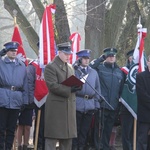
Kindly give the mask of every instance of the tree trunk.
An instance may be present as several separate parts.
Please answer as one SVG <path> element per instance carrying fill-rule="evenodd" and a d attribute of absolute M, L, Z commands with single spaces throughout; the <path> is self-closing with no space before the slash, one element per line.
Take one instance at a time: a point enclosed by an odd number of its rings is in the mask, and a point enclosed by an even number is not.
<path fill-rule="evenodd" d="M 87 16 L 85 26 L 85 48 L 87 49 L 91 49 L 92 51 L 92 58 L 98 57 L 100 55 L 100 51 L 102 51 L 104 43 L 103 37 L 104 33 L 104 27 L 105 9 L 105 4 L 104 0 L 97 0 L 91 1 L 93 0 L 87 0 Z"/>
<path fill-rule="evenodd" d="M 105 21 L 105 34 L 104 38 L 105 43 L 105 47 L 116 47 L 120 33 L 121 28 L 123 19 L 124 19 L 125 10 L 126 10 L 128 2 L 127 0 L 114 0 L 113 4 L 112 5 L 111 9 L 110 9 L 106 12 Z"/>
<path fill-rule="evenodd" d="M 44 10 L 44 7 L 40 0 L 30 0 L 33 6 L 38 17 L 40 21 L 41 22 Z"/>
<path fill-rule="evenodd" d="M 70 31 L 68 21 L 66 12 L 63 0 L 54 0 L 54 2 L 56 5 L 56 11 L 55 18 L 56 32 L 55 31 L 56 35 L 56 42 L 57 44 L 65 42 L 68 42 L 69 41 Z"/>
<path fill-rule="evenodd" d="M 27 19 L 22 12 L 18 6 L 15 0 L 4 0 L 4 6 L 6 10 L 10 13 L 12 17 L 14 17 L 13 12 L 13 10 L 17 10 L 17 23 L 24 33 L 29 43 L 29 44 L 33 50 L 34 50 L 37 55 L 38 53 L 38 48 L 36 44 L 37 44 L 38 40 L 38 36 L 37 34 L 31 25 L 28 21 Z"/>

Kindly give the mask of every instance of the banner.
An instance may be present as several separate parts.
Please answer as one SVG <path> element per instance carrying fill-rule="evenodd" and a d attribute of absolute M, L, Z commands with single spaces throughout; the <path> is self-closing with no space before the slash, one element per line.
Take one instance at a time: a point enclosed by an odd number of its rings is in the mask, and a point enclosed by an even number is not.
<path fill-rule="evenodd" d="M 70 63 L 72 64 L 76 61 L 77 57 L 76 53 L 80 50 L 80 45 L 81 37 L 79 33 L 76 32 L 74 33 L 69 37 L 72 42 L 72 49 L 73 53 L 70 57 Z"/>
<path fill-rule="evenodd" d="M 25 62 L 26 65 L 28 65 L 27 58 L 26 60 L 26 55 L 24 50 L 22 40 L 20 34 L 19 29 L 17 25 L 15 25 L 14 28 L 13 36 L 12 37 L 12 41 L 15 41 L 19 43 L 20 45 L 18 48 L 17 54 L 17 58 L 18 58 L 24 62 Z"/>
<path fill-rule="evenodd" d="M 122 72 L 123 70 L 125 74 L 126 72 L 126 79 L 124 85 L 122 94 L 120 100 L 122 103 L 128 110 L 133 116 L 136 120 L 137 118 L 137 103 L 136 86 L 136 76 L 137 72 L 141 72 L 145 70 L 146 62 L 145 64 L 144 51 L 144 40 L 146 36 L 147 29 L 145 28 L 140 28 L 142 29 L 138 29 L 138 37 L 135 49 L 134 50 L 133 57 L 133 61 L 131 66 L 129 70 L 122 68 Z"/>
<path fill-rule="evenodd" d="M 54 4 L 53 6 L 52 4 L 46 7 L 43 15 L 41 24 L 40 28 L 39 37 L 39 61 L 41 68 L 42 68 L 50 62 L 52 61 L 56 54 L 55 44 L 54 35 L 54 29 L 52 17 L 52 13 L 54 13 L 56 8 Z"/>

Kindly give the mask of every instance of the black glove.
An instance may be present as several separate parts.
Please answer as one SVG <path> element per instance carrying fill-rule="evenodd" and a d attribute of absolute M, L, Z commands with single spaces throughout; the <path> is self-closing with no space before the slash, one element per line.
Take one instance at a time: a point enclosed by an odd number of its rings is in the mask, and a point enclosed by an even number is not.
<path fill-rule="evenodd" d="M 25 105 L 25 108 L 28 109 L 34 109 L 35 107 L 35 103 L 33 102 L 27 105 Z"/>
<path fill-rule="evenodd" d="M 73 65 L 73 66 L 76 71 L 81 64 L 82 62 L 82 59 L 80 58 L 76 61 L 75 62 Z"/>
<path fill-rule="evenodd" d="M 23 104 L 20 109 L 20 112 L 23 112 L 25 110 L 26 106 L 26 104 Z"/>
<path fill-rule="evenodd" d="M 71 89 L 71 93 L 78 91 L 82 89 L 82 86 L 72 86 Z"/>
<path fill-rule="evenodd" d="M 2 49 L 0 52 L 0 56 L 4 56 L 8 51 L 6 49 Z"/>
<path fill-rule="evenodd" d="M 99 62 L 103 62 L 106 58 L 107 57 L 103 54 L 98 58 L 99 60 Z"/>

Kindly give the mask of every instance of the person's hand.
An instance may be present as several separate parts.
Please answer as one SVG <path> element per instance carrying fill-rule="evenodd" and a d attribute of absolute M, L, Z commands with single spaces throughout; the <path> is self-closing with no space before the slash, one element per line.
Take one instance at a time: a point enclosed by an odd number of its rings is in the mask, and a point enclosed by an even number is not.
<path fill-rule="evenodd" d="M 25 110 L 26 106 L 26 104 L 23 104 L 20 109 L 20 112 L 23 112 Z"/>
<path fill-rule="evenodd" d="M 2 49 L 0 52 L 0 56 L 4 56 L 8 51 L 6 49 Z"/>
<path fill-rule="evenodd" d="M 34 109 L 35 107 L 35 103 L 33 102 L 24 106 L 26 107 L 24 108 L 29 109 Z"/>
<path fill-rule="evenodd" d="M 71 89 L 71 93 L 78 91 L 82 89 L 82 86 L 72 86 Z"/>
<path fill-rule="evenodd" d="M 107 57 L 103 54 L 98 58 L 99 60 L 99 62 L 103 62 L 106 58 Z"/>

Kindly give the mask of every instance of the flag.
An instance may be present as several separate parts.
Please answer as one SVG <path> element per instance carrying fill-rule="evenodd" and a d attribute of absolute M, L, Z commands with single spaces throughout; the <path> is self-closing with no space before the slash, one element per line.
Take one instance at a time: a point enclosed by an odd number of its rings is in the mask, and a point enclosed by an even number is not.
<path fill-rule="evenodd" d="M 26 60 L 26 55 L 24 50 L 22 40 L 20 34 L 19 29 L 17 25 L 15 25 L 14 28 L 13 36 L 12 37 L 12 41 L 15 41 L 19 43 L 20 44 L 18 48 L 17 54 L 17 58 L 21 59 L 24 63 L 25 62 L 26 65 L 28 65 L 27 58 Z"/>
<path fill-rule="evenodd" d="M 55 48 L 54 33 L 54 29 L 52 17 L 52 13 L 54 13 L 55 12 L 56 6 L 52 4 L 50 5 L 45 8 L 41 23 L 40 27 L 39 38 L 39 62 L 41 67 L 44 68 L 42 67 L 46 65 L 55 57 L 56 53 Z"/>
<path fill-rule="evenodd" d="M 45 82 L 44 77 L 44 73 L 45 65 L 46 65 L 55 57 L 56 53 L 56 46 L 54 38 L 54 29 L 52 17 L 52 13 L 54 13 L 56 8 L 55 5 L 50 5 L 46 7 L 44 12 L 40 28 L 39 37 L 39 61 L 35 62 L 35 60 L 32 64 L 35 66 L 36 70 L 36 77 L 35 86 L 34 97 L 34 101 L 37 106 L 37 107 L 41 107 L 46 101 L 46 100 L 48 93 L 48 89 Z"/>
<path fill-rule="evenodd" d="M 44 77 L 44 68 L 40 68 L 40 66 L 38 62 L 39 61 L 33 61 L 32 64 L 36 69 L 36 79 L 35 83 L 34 98 L 34 102 L 37 106 L 38 107 L 40 108 L 46 101 L 47 96 L 48 92 L 48 89 L 45 82 Z"/>
<path fill-rule="evenodd" d="M 77 57 L 76 54 L 79 50 L 80 49 L 80 45 L 81 37 L 79 33 L 76 32 L 72 34 L 69 38 L 72 42 L 72 47 L 71 45 L 73 53 L 70 57 L 70 63 L 72 64 L 76 61 Z"/>
<path fill-rule="evenodd" d="M 134 50 L 133 57 L 133 61 L 131 66 L 129 70 L 127 67 L 123 67 L 122 70 L 126 75 L 125 85 L 124 83 L 124 85 L 122 94 L 120 100 L 123 104 L 133 116 L 136 120 L 137 118 L 137 103 L 136 86 L 136 76 L 137 72 L 141 72 L 145 70 L 145 66 L 146 66 L 145 62 L 144 53 L 144 40 L 146 36 L 147 30 L 146 28 L 142 28 L 138 29 L 138 36 L 136 45 Z"/>

